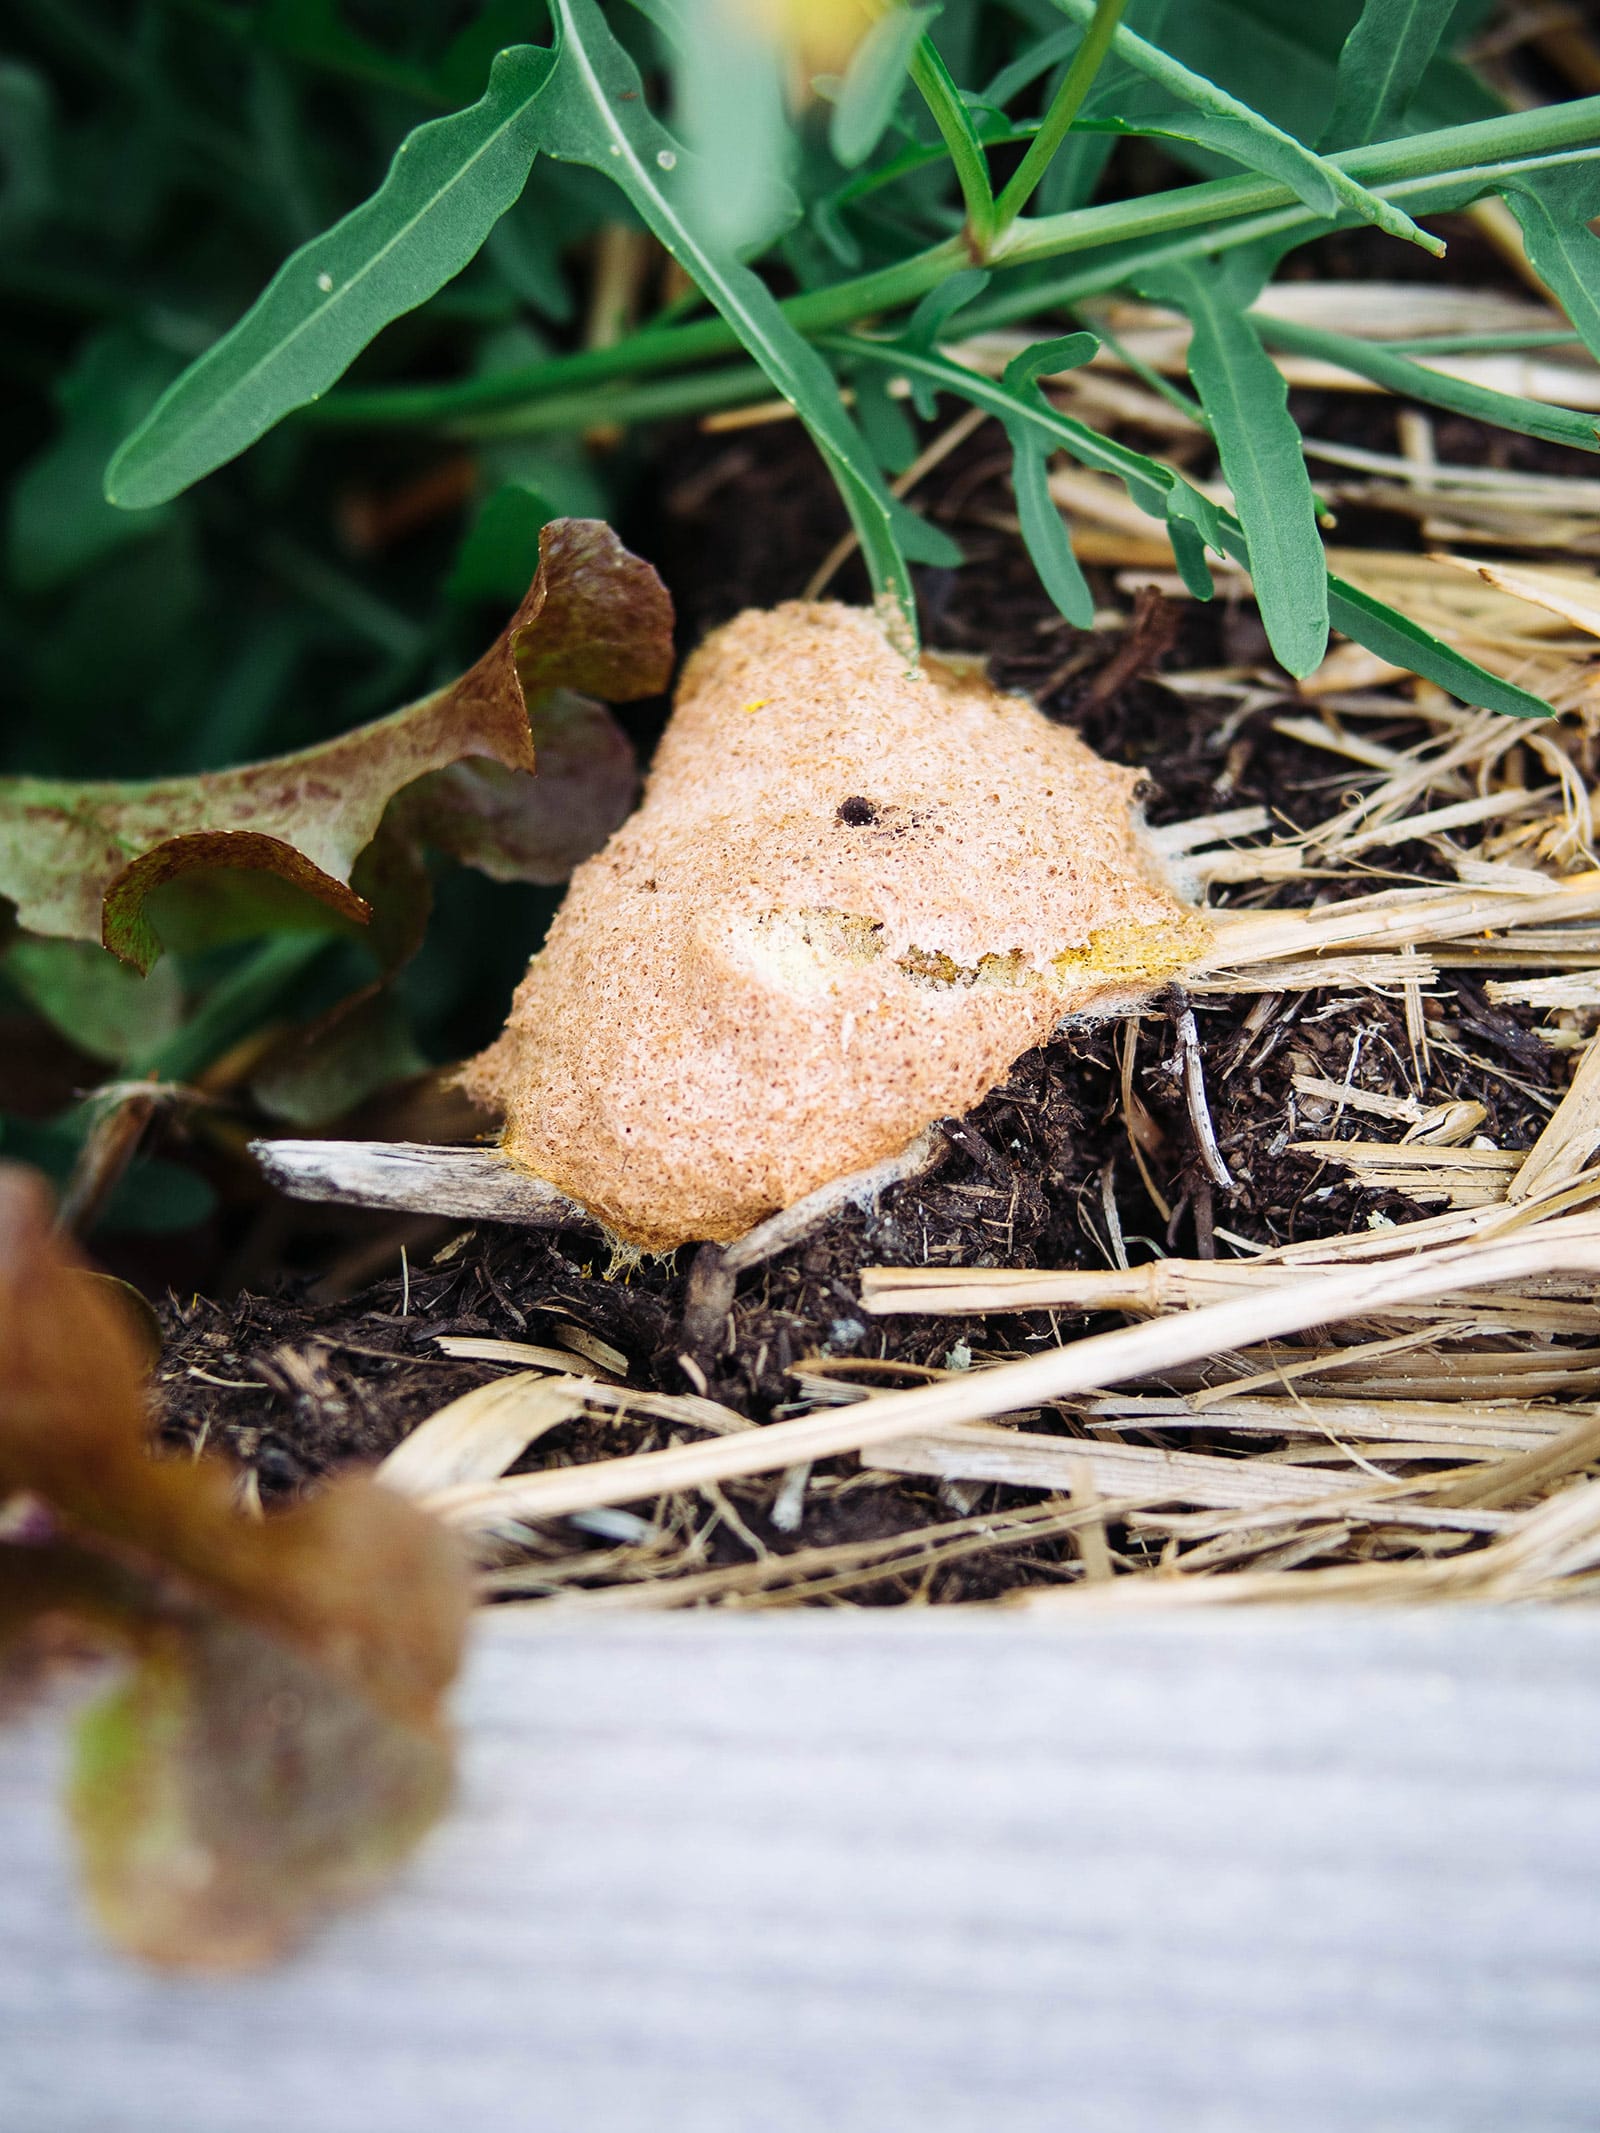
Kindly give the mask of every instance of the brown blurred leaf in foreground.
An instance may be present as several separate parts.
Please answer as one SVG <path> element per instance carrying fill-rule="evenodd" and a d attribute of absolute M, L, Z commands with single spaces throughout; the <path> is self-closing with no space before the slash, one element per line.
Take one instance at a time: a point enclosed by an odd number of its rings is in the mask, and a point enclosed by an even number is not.
<path fill-rule="evenodd" d="M 448 1801 L 453 1756 L 440 1705 L 460 1659 L 468 1608 L 465 1565 L 444 1529 L 372 1480 L 347 1478 L 310 1502 L 262 1522 L 238 1511 L 221 1461 L 160 1461 L 147 1452 L 140 1337 L 114 1297 L 68 1259 L 52 1233 L 47 1191 L 30 1172 L 0 1166 L 0 1680 L 15 1698 L 28 1683 L 28 1654 L 85 1643 L 131 1656 L 132 1673 L 81 1720 L 71 1806 L 94 1910 L 118 1944 L 147 1959 L 182 1966 L 240 1965 L 272 1956 L 328 1907 L 370 1887 L 404 1857 Z"/>

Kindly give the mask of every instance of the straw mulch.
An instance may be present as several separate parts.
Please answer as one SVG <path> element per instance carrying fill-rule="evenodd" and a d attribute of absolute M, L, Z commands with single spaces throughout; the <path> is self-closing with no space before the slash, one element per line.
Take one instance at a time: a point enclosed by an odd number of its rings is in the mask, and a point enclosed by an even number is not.
<path fill-rule="evenodd" d="M 1398 454 L 1313 442 L 1329 507 L 1372 506 L 1415 523 L 1421 550 L 1345 548 L 1336 567 L 1556 707 L 1543 725 L 1480 714 L 1345 643 L 1298 688 L 1265 664 L 1160 674 L 1169 692 L 1232 703 L 1327 758 L 1326 812 L 1308 829 L 1263 806 L 1228 809 L 1157 833 L 1216 913 L 1216 947 L 1176 1005 L 1173 1073 L 1193 1137 L 1196 1257 L 1164 1256 L 1160 1236 L 1128 1237 L 1110 1181 L 1089 1221 L 1103 1265 L 1059 1271 L 951 1264 L 865 1268 L 855 1303 L 864 1321 L 931 1328 L 927 1365 L 818 1339 L 787 1371 L 792 1395 L 763 1426 L 706 1393 L 704 1373 L 686 1353 L 677 1393 L 630 1388 L 626 1357 L 574 1325 L 556 1343 L 443 1336 L 437 1348 L 485 1376 L 402 1442 L 385 1472 L 473 1540 L 486 1594 L 561 1614 L 667 1607 L 918 1601 L 962 1594 L 967 1565 L 1004 1566 L 1003 1603 L 1055 1607 L 1307 1599 L 1556 1599 L 1600 1588 L 1600 867 L 1593 812 L 1600 691 L 1600 479 L 1449 460 L 1427 415 L 1401 410 Z M 1131 310 L 1113 323 L 1120 353 L 1057 384 L 1167 441 L 1192 470 L 1205 464 L 1183 416 L 1118 364 L 1135 355 L 1146 380 L 1182 356 L 1172 321 Z M 1229 1225 L 1229 1198 L 1265 1159 L 1297 1158 L 1366 1211 L 1349 1234 L 1269 1246 Z M 1064 466 L 1054 479 L 1086 559 L 1113 569 L 1129 601 L 1150 583 L 1183 597 L 1159 532 L 1108 485 Z M 1533 317 L 1561 326 L 1534 297 L 1391 290 L 1381 327 L 1396 336 Z M 831 1210 L 801 1206 L 724 1258 L 708 1247 L 689 1282 L 689 1315 L 729 1307 L 735 1274 L 796 1246 Z M 1174 1216 L 1148 1160 L 1154 1130 L 1135 1070 L 1139 1016 L 1114 1033 L 1122 1073 L 1115 1131 L 1157 1214 Z M 1256 1145 L 1217 1135 L 1219 1086 L 1248 1086 L 1271 1055 L 1290 1065 L 1288 1102 Z M 1572 405 L 1600 407 L 1600 369 L 1568 345 L 1489 381 Z M 1523 1128 L 1497 1141 L 1488 1105 L 1459 1094 L 1465 1060 L 1497 1079 Z M 1335 319 L 1378 316 L 1368 284 L 1307 287 L 1296 300 Z M 1223 1057 L 1196 1033 L 1224 1006 L 1235 1032 Z M 1487 1062 L 1475 1034 L 1486 1014 L 1512 1036 Z M 1008 350 L 975 345 L 968 359 L 997 364 Z"/>

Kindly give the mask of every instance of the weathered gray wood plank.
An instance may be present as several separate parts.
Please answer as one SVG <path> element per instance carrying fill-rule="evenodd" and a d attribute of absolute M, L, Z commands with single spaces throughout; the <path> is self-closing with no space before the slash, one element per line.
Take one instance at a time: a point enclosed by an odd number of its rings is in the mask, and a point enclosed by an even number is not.
<path fill-rule="evenodd" d="M 47 1790 L 53 1736 L 32 1726 L 0 1755 L 0 2125 L 15 2133 L 421 2133 L 477 2125 L 574 2133 L 955 2133 L 955 2129 L 1420 2133 L 1594 2128 L 1600 2111 L 1600 1618 L 1589 1614 L 1295 1613 L 1065 1625 L 971 1617 L 690 1618 L 543 1633 L 501 1622 L 481 1641 L 464 1697 L 470 1740 L 464 1807 L 389 1901 L 339 1923 L 289 1968 L 244 1982 L 174 1983 L 128 1969 L 96 1948 L 77 1917 Z"/>

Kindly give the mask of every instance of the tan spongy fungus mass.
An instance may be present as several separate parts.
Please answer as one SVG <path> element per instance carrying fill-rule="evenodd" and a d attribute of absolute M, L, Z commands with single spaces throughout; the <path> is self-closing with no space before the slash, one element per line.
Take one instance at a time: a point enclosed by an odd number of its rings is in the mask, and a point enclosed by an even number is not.
<path fill-rule="evenodd" d="M 967 1112 L 1067 1014 L 1138 996 L 1202 954 L 1210 929 L 1164 880 L 1132 810 L 1135 773 L 1109 765 L 1029 703 L 929 657 L 913 670 L 869 610 L 802 601 L 737 617 L 690 658 L 641 806 L 598 855 L 578 868 L 562 908 L 519 988 L 504 1035 L 465 1070 L 468 1091 L 505 1113 L 508 1156 L 593 1210 L 619 1237 L 649 1249 L 732 1237 L 823 1184 L 899 1152 L 933 1119 Z"/>

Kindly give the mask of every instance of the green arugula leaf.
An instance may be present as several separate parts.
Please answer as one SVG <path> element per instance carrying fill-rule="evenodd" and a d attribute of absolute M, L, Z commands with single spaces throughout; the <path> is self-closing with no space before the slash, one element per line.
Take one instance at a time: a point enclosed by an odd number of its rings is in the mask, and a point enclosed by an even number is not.
<path fill-rule="evenodd" d="M 891 496 L 890 523 L 905 560 L 940 569 L 958 568 L 965 562 L 965 554 L 952 536 L 917 513 L 899 499 Z"/>
<path fill-rule="evenodd" d="M 1594 414 L 1556 406 L 1493 390 L 1452 376 L 1374 342 L 1253 311 L 1250 318 L 1264 343 L 1331 362 L 1373 381 L 1392 393 L 1522 434 L 1590 452 L 1600 450 L 1600 425 Z"/>
<path fill-rule="evenodd" d="M 979 296 L 989 284 L 992 275 L 985 269 L 967 268 L 946 276 L 918 302 L 906 325 L 902 338 L 905 345 L 920 348 L 930 348 L 943 337 L 946 329 L 957 314 Z"/>
<path fill-rule="evenodd" d="M 891 6 L 873 23 L 851 59 L 831 120 L 828 141 L 835 159 L 848 168 L 855 168 L 873 152 L 890 122 L 904 86 L 913 51 L 938 7 Z"/>
<path fill-rule="evenodd" d="M 1600 214 L 1600 147 L 1559 148 L 1527 169 L 1495 163 L 1459 170 L 1433 184 L 1418 186 L 1411 194 L 1419 212 L 1433 215 L 1459 211 L 1486 197 L 1502 196 L 1520 224 L 1531 264 L 1558 299 L 1593 356 L 1600 361 L 1600 241 L 1588 225 Z M 1562 116 L 1577 105 L 1553 107 Z"/>
<path fill-rule="evenodd" d="M 1457 0 L 1368 0 L 1344 44 L 1338 61 L 1334 109 L 1321 145 L 1333 149 L 1365 144 L 1400 131 L 1404 113 L 1455 14 Z"/>
<path fill-rule="evenodd" d="M 935 350 L 911 351 L 899 344 L 841 335 L 831 342 L 841 353 L 876 361 L 996 414 L 1002 421 L 1027 419 L 1086 466 L 1118 477 L 1143 510 L 1167 523 L 1182 568 L 1187 550 L 1193 568 L 1197 542 L 1248 564 L 1248 548 L 1240 521 L 1208 500 L 1175 470 L 1109 438 L 1042 402 L 1020 400 L 1000 382 L 966 369 Z M 1515 717 L 1549 717 L 1550 705 L 1478 665 L 1394 609 L 1341 580 L 1328 579 L 1330 619 L 1345 634 L 1470 703 Z"/>
<path fill-rule="evenodd" d="M 1093 621 L 1093 597 L 1072 548 L 1067 526 L 1049 491 L 1049 463 L 1054 447 L 1033 423 L 1014 418 L 1005 423 L 1013 454 L 1012 482 L 1023 539 L 1043 585 L 1061 614 L 1078 628 L 1089 628 Z M 1100 344 L 1091 333 L 1079 333 L 1033 346 L 1011 361 L 1003 374 L 1002 387 L 1022 401 L 1033 400 L 1048 408 L 1039 378 L 1091 361 Z"/>
<path fill-rule="evenodd" d="M 1018 440 L 1013 458 L 1012 483 L 1022 538 L 1043 586 L 1060 613 L 1077 628 L 1088 629 L 1094 621 L 1094 601 L 1074 552 L 1066 525 L 1049 492 L 1049 450 Z"/>
<path fill-rule="evenodd" d="M 1215 434 L 1225 477 L 1233 491 L 1248 546 L 1250 567 L 1265 628 L 1275 656 L 1296 677 L 1312 672 L 1326 652 L 1328 628 L 1326 572 L 1315 503 L 1298 430 L 1289 413 L 1285 379 L 1265 351 L 1246 307 L 1259 288 L 1260 263 L 1236 254 L 1226 262 L 1174 266 L 1140 285 L 1154 300 L 1178 306 L 1192 322 L 1188 372 Z"/>
<path fill-rule="evenodd" d="M 1440 254 L 1444 247 L 1400 210 L 1379 198 L 1337 165 L 1321 157 L 1232 95 L 1126 28 L 1118 28 L 1112 40 L 1112 52 L 1180 101 L 1213 117 L 1235 121 L 1238 131 L 1232 136 L 1240 148 L 1253 147 L 1252 164 L 1266 175 L 1289 185 L 1312 212 L 1330 219 L 1347 209 L 1388 233 Z M 1094 0 L 1054 0 L 1057 6 L 1086 28 L 1094 18 Z M 1260 159 L 1270 154 L 1271 165 Z"/>
<path fill-rule="evenodd" d="M 536 110 L 552 61 L 548 51 L 520 45 L 499 54 L 484 98 L 470 109 L 423 125 L 402 142 L 382 186 L 368 201 L 290 257 L 243 319 L 180 376 L 111 460 L 105 492 L 114 504 L 139 509 L 167 500 L 246 449 L 285 415 L 320 396 L 387 323 L 429 299 L 476 254 L 496 222 L 522 191 L 539 143 Z"/>
<path fill-rule="evenodd" d="M 595 0 L 551 0 L 557 29 L 555 61 L 537 104 L 541 144 L 552 157 L 604 171 L 618 184 L 651 231 L 696 282 L 809 430 L 837 483 L 856 530 L 875 592 L 894 604 L 909 642 L 915 643 L 914 596 L 897 527 L 910 515 L 888 495 L 863 437 L 844 410 L 833 374 L 819 353 L 792 327 L 766 285 L 747 267 L 703 238 L 683 206 L 688 179 L 685 152 L 647 108 L 637 67 L 611 32 Z"/>
<path fill-rule="evenodd" d="M 1589 159 L 1510 179 L 1500 188 L 1522 230 L 1531 264 L 1552 290 L 1593 356 L 1600 361 L 1600 242 L 1589 225 L 1600 212 L 1600 161 Z"/>
<path fill-rule="evenodd" d="M 1397 609 L 1330 572 L 1328 580 L 1330 618 L 1335 628 L 1391 663 L 1423 676 L 1468 702 L 1513 717 L 1549 718 L 1552 706 L 1479 667 Z"/>
<path fill-rule="evenodd" d="M 1131 138 L 1144 137 L 1189 143 L 1252 169 L 1290 188 L 1309 206 L 1333 219 L 1344 211 L 1331 190 L 1314 200 L 1308 197 L 1303 165 L 1306 150 L 1289 137 L 1264 132 L 1241 118 L 1223 113 L 1175 110 L 1127 118 L 1097 118 L 1081 122 L 1076 131 L 1083 135 L 1104 134 Z"/>
<path fill-rule="evenodd" d="M 857 421 L 882 469 L 893 476 L 904 473 L 917 457 L 918 443 L 915 429 L 901 404 L 890 395 L 888 380 L 875 368 L 859 367 L 854 381 Z"/>
<path fill-rule="evenodd" d="M 983 292 L 992 277 L 986 269 L 970 268 L 951 274 L 919 301 L 900 335 L 898 345 L 921 352 L 931 352 L 937 347 L 954 317 Z M 937 410 L 933 388 L 915 371 L 909 378 L 914 408 L 924 421 L 933 420 Z"/>

